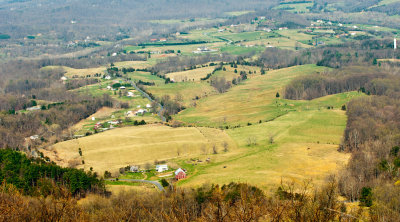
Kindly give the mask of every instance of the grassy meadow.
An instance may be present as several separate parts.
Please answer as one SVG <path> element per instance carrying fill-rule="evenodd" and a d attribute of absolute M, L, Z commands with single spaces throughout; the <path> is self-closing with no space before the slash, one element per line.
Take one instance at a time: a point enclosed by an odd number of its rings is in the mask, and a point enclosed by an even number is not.
<path fill-rule="evenodd" d="M 172 98 L 175 98 L 179 93 L 182 97 L 183 101 L 180 101 L 186 106 L 190 106 L 196 97 L 202 98 L 216 93 L 215 88 L 211 86 L 206 82 L 178 82 L 178 83 L 159 85 L 161 86 L 146 86 L 146 90 L 158 98 L 162 98 L 164 95 L 168 95 Z"/>
<path fill-rule="evenodd" d="M 276 92 L 282 94 L 285 86 L 294 78 L 301 75 L 305 75 L 326 70 L 327 68 L 314 65 L 305 65 L 294 67 L 270 71 L 264 75 L 256 76 L 232 88 L 227 92 L 223 94 L 218 94 L 199 100 L 196 107 L 192 107 L 185 110 L 174 118 L 185 122 L 203 126 L 214 126 L 229 125 L 233 126 L 239 124 L 244 125 L 248 123 L 254 123 L 271 119 L 283 114 L 296 108 L 288 105 L 276 107 Z"/>
<path fill-rule="evenodd" d="M 286 10 L 288 11 L 298 13 L 304 13 L 309 12 L 309 11 L 308 7 L 312 7 L 313 5 L 313 3 L 311 2 L 309 3 L 299 3 L 285 4 L 281 4 L 278 6 L 274 8 L 277 9 Z"/>
<path fill-rule="evenodd" d="M 170 73 L 166 74 L 166 78 L 167 77 L 174 80 L 176 82 L 180 82 L 195 81 L 197 82 L 201 80 L 201 78 L 203 78 L 210 74 L 214 71 L 215 67 L 211 66 L 207 66 L 209 67 L 204 67 L 191 70 L 190 70 L 179 72 Z"/>
<path fill-rule="evenodd" d="M 84 160 L 85 164 L 78 166 L 88 170 L 91 166 L 95 172 L 103 173 L 106 170 L 113 172 L 117 172 L 120 167 L 124 167 L 128 165 L 138 165 L 148 163 L 152 163 L 156 160 L 167 160 L 175 158 L 187 158 L 195 156 L 205 152 L 203 149 L 207 148 L 209 150 L 212 144 L 227 142 L 234 150 L 235 144 L 225 132 L 220 130 L 207 128 L 197 128 L 193 127 L 189 128 L 173 128 L 161 125 L 146 125 L 144 126 L 119 128 L 98 134 L 55 144 L 45 153 L 59 164 L 65 166 L 77 160 L 80 162 Z M 78 152 L 79 147 L 82 151 L 82 158 Z"/>
<path fill-rule="evenodd" d="M 254 74 L 248 74 L 247 77 L 248 79 L 253 78 L 261 74 L 261 68 L 259 67 L 249 66 L 241 65 L 237 65 L 237 68 L 232 67 L 229 65 L 224 65 L 225 70 L 220 70 L 215 72 L 213 76 L 214 77 L 224 77 L 227 81 L 231 81 L 240 77 L 240 73 L 241 71 L 245 71 L 247 73 L 251 72 Z M 235 68 L 237 71 L 237 73 L 234 72 Z"/>
<path fill-rule="evenodd" d="M 150 72 L 134 71 L 136 72 L 128 73 L 128 77 L 132 79 L 132 81 L 138 81 L 140 80 L 144 82 L 152 82 L 156 84 L 157 85 L 163 85 L 165 82 L 165 80 L 157 76 L 153 75 L 152 76 Z"/>
<path fill-rule="evenodd" d="M 215 183 L 222 184 L 234 181 L 256 184 L 267 190 L 273 191 L 281 180 L 293 180 L 299 182 L 310 178 L 316 183 L 322 182 L 328 174 L 334 173 L 348 162 L 349 155 L 337 152 L 346 124 L 346 116 L 341 107 L 351 99 L 363 95 L 357 92 L 351 92 L 331 95 L 308 101 L 296 101 L 276 98 L 276 92 L 281 92 L 285 85 L 294 77 L 324 70 L 324 67 L 319 67 L 312 65 L 307 65 L 267 72 L 266 76 L 256 76 L 241 85 L 233 88 L 225 94 L 215 95 L 201 100 L 195 109 L 186 110 L 177 115 L 177 119 L 195 124 L 212 126 L 225 125 L 231 127 L 225 131 L 236 143 L 239 150 L 224 152 L 220 150 L 218 155 L 211 155 L 212 163 L 192 166 L 190 161 L 182 161 L 178 163 L 189 169 L 190 177 L 178 183 L 182 186 L 196 186 L 206 183 Z M 205 106 L 210 104 L 221 104 L 216 106 Z M 243 120 L 248 120 L 250 124 L 246 124 Z M 220 118 L 227 114 L 225 119 Z"/>
<path fill-rule="evenodd" d="M 281 180 L 287 181 L 294 180 L 298 182 L 307 179 L 312 179 L 317 183 L 323 181 L 326 175 L 333 173 L 338 169 L 346 164 L 349 157 L 348 154 L 336 152 L 340 142 L 346 122 L 345 112 L 337 110 L 311 110 L 313 111 L 293 112 L 276 119 L 265 123 L 227 130 L 228 135 L 236 142 L 241 149 L 241 153 L 235 154 L 222 159 L 222 157 L 207 165 L 199 166 L 195 169 L 192 169 L 191 176 L 186 180 L 181 181 L 179 184 L 183 186 L 197 186 L 204 183 L 213 183 L 224 184 L 234 181 L 256 184 L 266 190 L 275 189 Z M 249 138 L 253 144 L 249 145 Z M 271 144 L 271 137 L 274 139 Z"/>

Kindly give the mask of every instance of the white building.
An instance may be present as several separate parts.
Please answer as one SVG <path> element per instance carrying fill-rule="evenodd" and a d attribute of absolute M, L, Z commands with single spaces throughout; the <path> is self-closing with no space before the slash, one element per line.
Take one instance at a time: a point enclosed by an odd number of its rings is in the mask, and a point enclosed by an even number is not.
<path fill-rule="evenodd" d="M 37 135 L 34 135 L 30 136 L 30 138 L 31 140 L 35 140 L 39 138 L 39 136 Z"/>
<path fill-rule="evenodd" d="M 137 166 L 131 166 L 130 168 L 130 172 L 138 172 L 139 171 L 139 167 Z"/>
<path fill-rule="evenodd" d="M 26 109 L 28 111 L 32 111 L 39 110 L 42 108 L 39 106 L 32 106 L 34 107 L 30 107 Z"/>
<path fill-rule="evenodd" d="M 144 115 L 145 112 L 147 112 L 143 109 L 139 109 L 136 113 L 136 115 Z"/>
<path fill-rule="evenodd" d="M 156 165 L 156 171 L 159 172 L 163 172 L 168 170 L 168 166 L 166 165 Z"/>

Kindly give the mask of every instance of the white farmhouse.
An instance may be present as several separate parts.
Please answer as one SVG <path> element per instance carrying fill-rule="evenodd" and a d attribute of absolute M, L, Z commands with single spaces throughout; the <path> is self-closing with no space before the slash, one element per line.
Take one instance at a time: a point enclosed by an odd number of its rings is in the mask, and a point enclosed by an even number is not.
<path fill-rule="evenodd" d="M 156 171 L 159 172 L 163 172 L 168 170 L 168 166 L 166 165 L 156 165 Z"/>
<path fill-rule="evenodd" d="M 145 115 L 143 114 L 147 111 L 143 109 L 139 109 L 136 113 L 136 115 Z"/>
<path fill-rule="evenodd" d="M 33 135 L 29 137 L 31 138 L 29 139 L 34 140 L 36 140 L 40 137 L 37 135 Z"/>

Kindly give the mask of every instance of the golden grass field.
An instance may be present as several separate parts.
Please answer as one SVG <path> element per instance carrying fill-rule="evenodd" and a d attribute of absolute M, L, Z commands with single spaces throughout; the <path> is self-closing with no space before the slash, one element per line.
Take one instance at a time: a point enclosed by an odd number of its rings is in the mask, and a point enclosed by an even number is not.
<path fill-rule="evenodd" d="M 83 69 L 78 69 L 72 68 L 65 66 L 48 66 L 41 69 L 52 69 L 61 68 L 66 72 L 65 75 L 66 77 L 71 78 L 74 76 L 83 77 L 88 76 L 86 75 L 91 75 L 91 76 L 97 73 L 104 74 L 104 73 L 106 70 L 106 68 L 104 67 L 91 68 Z"/>
<path fill-rule="evenodd" d="M 196 81 L 196 82 L 200 81 L 200 80 L 213 72 L 215 68 L 214 66 L 207 66 L 209 67 L 204 67 L 191 70 L 184 71 L 171 73 L 166 74 L 166 78 L 167 77 L 174 80 L 175 82 L 179 82 Z"/>
<path fill-rule="evenodd" d="M 306 179 L 311 179 L 316 183 L 322 182 L 327 175 L 335 172 L 346 164 L 350 155 L 337 152 L 338 144 L 340 143 L 346 122 L 345 112 L 336 110 L 312 110 L 314 111 L 293 112 L 278 118 L 273 121 L 245 127 L 227 130 L 228 135 L 234 140 L 241 149 L 241 153 L 225 158 L 221 158 L 210 164 L 199 168 L 193 171 L 192 176 L 186 180 L 179 183 L 184 186 L 198 186 L 205 183 L 212 183 L 225 184 L 234 181 L 256 184 L 266 190 L 275 189 L 279 184 L 281 180 L 301 182 Z M 258 144 L 248 146 L 248 138 L 252 138 Z M 273 136 L 274 140 L 273 144 L 270 144 L 270 136 Z"/>
<path fill-rule="evenodd" d="M 183 99 L 182 103 L 187 107 L 192 105 L 193 101 L 196 97 L 196 96 L 200 98 L 211 95 L 217 93 L 214 87 L 210 86 L 210 84 L 206 82 L 179 82 L 172 84 L 166 84 L 158 86 L 146 86 L 146 90 L 151 93 L 156 97 L 161 98 L 165 95 L 169 95 L 171 98 L 175 98 L 177 94 L 181 95 Z"/>
<path fill-rule="evenodd" d="M 201 98 L 217 94 L 216 89 L 209 84 L 209 83 L 205 81 L 198 82 L 188 81 L 183 82 L 179 82 L 172 84 L 164 84 L 153 86 L 149 86 L 145 88 L 154 95 L 159 98 L 165 95 L 169 95 L 172 99 L 178 94 L 182 95 L 183 100 L 183 104 L 187 107 L 193 106 L 194 100 L 197 97 Z M 254 78 L 261 73 L 261 69 L 257 67 L 238 65 L 237 69 L 238 73 L 234 73 L 235 68 L 225 65 L 226 71 L 221 70 L 216 72 L 211 78 L 216 77 L 224 77 L 228 81 L 232 81 L 232 79 L 239 77 L 241 71 L 252 72 L 252 73 L 256 72 L 256 74 L 247 75 L 249 79 Z M 183 72 L 178 72 L 183 78 L 183 75 L 188 74 L 186 76 L 198 74 L 196 75 L 206 76 L 207 74 L 204 70 L 209 67 L 210 73 L 214 70 L 215 66 L 200 68 Z M 168 75 L 173 75 L 177 73 L 173 73 L 166 75 L 171 78 L 172 77 Z M 203 71 L 203 73 L 199 72 Z"/>
<path fill-rule="evenodd" d="M 240 77 L 240 72 L 242 71 L 246 71 L 244 72 L 249 73 L 250 70 L 253 74 L 248 74 L 247 77 L 248 79 L 253 78 L 261 74 L 261 68 L 257 67 L 250 66 L 238 65 L 237 68 L 231 67 L 230 65 L 226 65 L 223 67 L 227 70 L 226 71 L 222 70 L 216 72 L 213 76 L 214 77 L 223 77 L 228 81 L 232 81 L 232 80 L 237 78 Z M 237 71 L 237 73 L 234 72 L 235 68 Z"/>
<path fill-rule="evenodd" d="M 106 170 L 113 172 L 117 172 L 120 167 L 124 167 L 128 165 L 138 165 L 148 163 L 152 163 L 156 160 L 169 160 L 177 157 L 182 158 L 187 158 L 204 153 L 203 146 L 209 149 L 214 144 L 229 143 L 231 147 L 235 147 L 234 143 L 225 132 L 216 129 L 202 128 L 173 128 L 162 125 L 146 125 L 144 126 L 119 128 L 90 136 L 63 142 L 56 144 L 49 149 L 45 154 L 60 165 L 67 166 L 71 160 L 79 160 L 83 159 L 85 162 L 84 166 L 78 166 L 88 170 L 91 166 L 95 172 L 103 173 Z M 79 156 L 78 149 L 81 148 L 83 154 L 82 158 Z"/>
<path fill-rule="evenodd" d="M 296 101 L 274 98 L 278 90 L 282 95 L 282 90 L 287 83 L 296 76 L 305 75 L 324 70 L 324 68 L 311 65 L 307 65 L 267 72 L 266 75 L 253 77 L 242 85 L 234 87 L 228 93 L 212 96 L 201 100 L 196 108 L 184 111 L 175 117 L 179 120 L 200 125 L 217 126 L 235 126 L 239 123 L 243 127 L 226 129 L 228 134 L 236 143 L 239 148 L 233 152 L 219 154 L 212 157 L 213 163 L 195 167 L 191 167 L 190 162 L 181 161 L 180 163 L 191 170 L 191 177 L 178 183 L 182 186 L 198 186 L 205 183 L 212 183 L 225 184 L 234 181 L 256 184 L 266 190 L 273 191 L 281 180 L 287 181 L 293 180 L 299 182 L 310 178 L 316 183 L 322 182 L 328 174 L 334 173 L 348 162 L 349 155 L 337 152 L 346 124 L 346 117 L 345 112 L 340 110 L 341 106 L 346 103 L 352 98 L 363 95 L 356 92 L 345 93 L 327 96 L 309 101 Z M 246 121 L 251 122 L 252 125 L 247 126 Z M 335 109 L 326 109 L 332 105 Z M 273 137 L 273 144 L 269 142 Z M 262 120 L 261 124 L 256 120 Z"/>
<path fill-rule="evenodd" d="M 315 72 L 321 72 L 325 70 L 325 67 L 318 67 L 314 65 L 300 66 L 270 71 L 263 75 L 256 76 L 239 85 L 232 88 L 227 93 L 209 96 L 197 102 L 197 106 L 186 109 L 176 116 L 176 119 L 200 125 L 212 126 L 225 125 L 231 123 L 235 123 L 245 124 L 248 122 L 255 122 L 274 117 L 278 109 L 272 109 L 271 105 L 274 100 L 277 92 L 283 93 L 284 86 L 297 76 L 311 74 Z"/>

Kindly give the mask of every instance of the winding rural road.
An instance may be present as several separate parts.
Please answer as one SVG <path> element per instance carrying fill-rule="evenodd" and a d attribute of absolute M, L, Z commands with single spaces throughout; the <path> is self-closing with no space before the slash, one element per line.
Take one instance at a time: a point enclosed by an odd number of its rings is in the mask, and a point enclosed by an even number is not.
<path fill-rule="evenodd" d="M 155 181 L 144 180 L 136 179 L 119 179 L 118 181 L 131 182 L 148 183 L 154 185 L 161 191 L 166 192 L 164 188 L 159 182 Z M 109 181 L 116 181 L 115 179 L 106 179 Z"/>
<path fill-rule="evenodd" d="M 155 102 L 156 101 L 152 99 L 147 93 L 142 90 L 132 81 L 130 81 L 131 85 L 145 97 L 151 102 Z M 162 113 L 164 109 L 164 108 L 161 104 L 157 102 L 157 103 L 160 108 L 159 112 L 158 113 L 158 114 L 163 122 L 166 122 L 166 118 L 162 115 Z"/>

